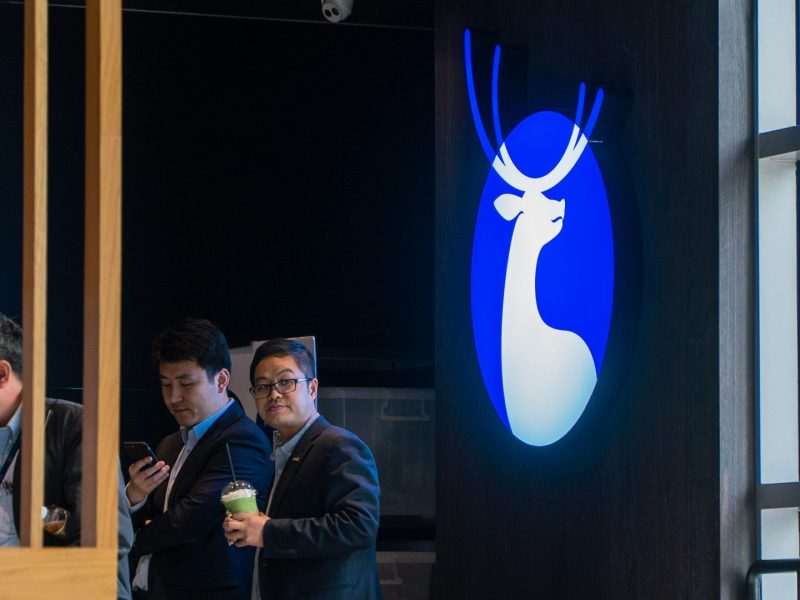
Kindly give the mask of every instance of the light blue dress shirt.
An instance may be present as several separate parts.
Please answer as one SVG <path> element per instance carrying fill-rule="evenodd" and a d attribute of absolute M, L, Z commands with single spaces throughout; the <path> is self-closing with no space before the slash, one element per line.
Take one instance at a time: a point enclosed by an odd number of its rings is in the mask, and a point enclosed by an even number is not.
<path fill-rule="evenodd" d="M 0 547 L 18 547 L 20 543 L 14 523 L 13 502 L 13 479 L 16 457 L 12 457 L 13 459 L 3 479 L 0 483 Z M 14 444 L 21 431 L 22 404 L 21 403 L 5 427 L 0 427 L 0 467 L 8 459 Z"/>
<path fill-rule="evenodd" d="M 298 443 L 308 429 L 319 417 L 318 411 L 306 423 L 292 438 L 284 443 L 281 443 L 281 437 L 278 431 L 273 431 L 273 445 L 274 449 L 271 457 L 275 463 L 275 472 L 266 511 L 268 516 L 273 498 L 274 492 L 284 469 Z"/>
<path fill-rule="evenodd" d="M 278 431 L 273 431 L 273 451 L 271 458 L 275 463 L 275 473 L 265 514 L 269 515 L 269 511 L 272 503 L 274 493 L 283 471 L 297 445 L 310 426 L 316 421 L 319 416 L 317 411 L 307 422 L 300 431 L 289 440 L 282 444 L 282 437 Z M 260 551 L 256 553 L 253 575 L 253 581 L 251 593 L 251 600 L 260 600 L 260 591 L 258 562 Z"/>

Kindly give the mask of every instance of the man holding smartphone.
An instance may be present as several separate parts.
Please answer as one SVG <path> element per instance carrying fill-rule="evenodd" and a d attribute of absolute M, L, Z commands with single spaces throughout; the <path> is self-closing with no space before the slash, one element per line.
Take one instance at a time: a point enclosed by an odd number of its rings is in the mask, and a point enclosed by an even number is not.
<path fill-rule="evenodd" d="M 220 527 L 226 513 L 219 497 L 222 490 L 232 479 L 228 451 L 238 479 L 248 481 L 258 492 L 258 505 L 263 511 L 267 486 L 273 475 L 265 436 L 227 394 L 231 365 L 229 350 L 224 335 L 208 320 L 186 319 L 161 334 L 154 343 L 153 355 L 159 371 L 163 401 L 181 429 L 163 439 L 154 452 L 159 459 L 154 465 L 149 457 L 135 462 L 129 467 L 130 480 L 126 492 L 138 528 L 132 554 L 135 571 L 133 581 L 134 597 L 152 600 L 183 598 L 218 600 L 250 600 L 254 550 L 229 546 Z"/>

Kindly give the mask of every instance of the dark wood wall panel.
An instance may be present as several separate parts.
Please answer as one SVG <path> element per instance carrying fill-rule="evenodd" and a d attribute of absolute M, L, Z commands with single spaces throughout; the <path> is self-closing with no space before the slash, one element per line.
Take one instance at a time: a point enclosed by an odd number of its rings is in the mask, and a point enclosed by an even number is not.
<path fill-rule="evenodd" d="M 720 371 L 720 531 L 721 599 L 741 598 L 742 591 L 738 575 L 752 563 L 755 543 L 755 498 L 751 488 L 755 477 L 755 454 L 754 399 L 756 395 L 754 310 L 755 306 L 755 223 L 753 142 L 755 133 L 753 113 L 754 105 L 753 52 L 753 1 L 726 0 L 720 2 L 719 151 L 719 197 L 720 273 L 719 277 Z"/>
<path fill-rule="evenodd" d="M 738 170 L 735 184 L 727 177 L 746 158 L 750 101 L 747 43 L 720 63 L 719 22 L 724 21 L 726 35 L 741 35 L 747 13 L 742 2 L 617 0 L 598 4 L 575 0 L 520 1 L 441 0 L 436 13 L 437 299 L 438 497 L 436 594 L 440 598 L 587 598 L 706 599 L 732 595 L 753 555 L 752 514 L 745 497 L 752 482 L 752 257 L 752 169 Z M 559 96 L 566 82 L 576 89 L 580 81 L 597 81 L 630 89 L 634 101 L 618 136 L 618 149 L 626 159 L 636 199 L 642 278 L 619 283 L 639 287 L 640 313 L 630 360 L 619 360 L 608 386 L 602 374 L 595 397 L 573 431 L 552 447 L 530 448 L 510 437 L 494 413 L 480 378 L 471 332 L 469 296 L 471 245 L 477 207 L 488 167 L 472 127 L 463 72 L 463 28 L 479 29 L 528 49 L 527 104 L 532 109 L 575 100 Z M 720 112 L 720 65 L 737 73 L 740 90 L 726 89 L 728 125 Z M 736 202 L 720 210 L 720 188 L 737 190 Z M 738 145 L 737 166 L 729 164 L 731 145 Z M 617 325 L 638 315 L 614 315 Z M 731 479 L 732 487 L 722 481 L 721 470 Z"/>

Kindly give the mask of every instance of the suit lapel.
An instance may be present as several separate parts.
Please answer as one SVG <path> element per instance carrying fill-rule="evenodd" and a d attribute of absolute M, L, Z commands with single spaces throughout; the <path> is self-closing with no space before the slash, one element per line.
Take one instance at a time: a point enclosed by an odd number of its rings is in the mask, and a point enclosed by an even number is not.
<path fill-rule="evenodd" d="M 271 515 L 280 515 L 280 508 L 284 497 L 287 491 L 290 487 L 295 477 L 300 470 L 302 464 L 307 455 L 312 448 L 316 439 L 330 424 L 320 415 L 303 435 L 291 455 L 279 479 L 270 508 Z"/>
<path fill-rule="evenodd" d="M 12 502 L 15 528 L 19 536 L 20 524 L 20 515 L 22 468 L 23 461 L 22 456 L 23 453 L 21 439 L 22 433 L 20 430 L 19 437 L 19 445 L 13 467 L 12 496 Z M 62 486 L 61 480 L 53 484 L 52 478 L 57 474 L 57 470 L 52 468 L 51 461 L 47 459 L 48 439 L 48 419 L 46 416 L 44 434 L 45 448 L 45 467 L 44 496 L 43 500 L 47 505 L 48 501 L 47 484 L 57 485 L 59 490 Z M 48 416 L 56 401 L 48 398 L 45 399 Z"/>
<path fill-rule="evenodd" d="M 176 461 L 182 447 L 183 447 L 183 442 L 179 431 L 167 436 L 159 446 L 157 453 L 159 459 L 162 460 L 172 468 Z M 151 494 L 152 502 L 152 510 L 156 513 L 163 512 L 164 503 L 168 482 L 168 480 L 164 480 Z"/>
<path fill-rule="evenodd" d="M 208 449 L 212 448 L 217 437 L 231 424 L 244 414 L 241 408 L 234 402 L 214 423 L 211 427 L 201 438 L 186 459 L 174 481 L 170 496 L 170 504 L 183 495 L 182 485 L 187 481 L 193 484 L 197 477 L 197 473 L 205 467 Z M 173 465 L 183 445 L 182 440 L 178 431 L 178 439 L 180 443 L 173 459 Z M 162 494 L 161 500 L 162 504 L 164 499 Z M 167 488 L 164 486 L 164 494 Z"/>

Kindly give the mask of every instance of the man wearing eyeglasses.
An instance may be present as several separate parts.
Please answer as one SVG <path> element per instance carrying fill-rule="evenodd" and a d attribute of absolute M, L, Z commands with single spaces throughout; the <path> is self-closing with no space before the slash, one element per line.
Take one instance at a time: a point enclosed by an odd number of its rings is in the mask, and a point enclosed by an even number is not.
<path fill-rule="evenodd" d="M 274 339 L 264 343 L 256 350 L 250 369 L 251 390 L 261 417 L 275 432 L 274 449 L 275 473 L 265 513 L 232 515 L 223 525 L 228 540 L 238 546 L 254 546 L 259 548 L 257 585 L 253 595 L 264 600 L 288 600 L 311 597 L 320 600 L 373 600 L 381 597 L 377 575 L 375 546 L 379 521 L 379 486 L 375 461 L 369 448 L 352 433 L 332 425 L 318 413 L 316 404 L 318 384 L 311 355 L 302 343 L 286 339 Z"/>

